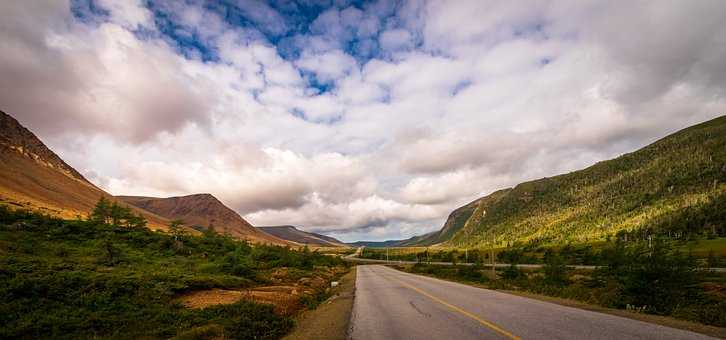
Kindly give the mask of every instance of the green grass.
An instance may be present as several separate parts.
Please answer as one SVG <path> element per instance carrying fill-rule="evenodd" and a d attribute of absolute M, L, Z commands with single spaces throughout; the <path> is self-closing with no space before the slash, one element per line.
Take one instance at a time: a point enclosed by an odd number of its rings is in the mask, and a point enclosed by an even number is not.
<path fill-rule="evenodd" d="M 299 251 L 273 246 L 254 246 L 212 233 L 201 236 L 182 236 L 176 241 L 172 236 L 142 228 L 122 228 L 84 221 L 66 221 L 27 212 L 13 211 L 0 207 L 0 338 L 167 338 L 179 335 L 189 337 L 197 333 L 212 333 L 233 339 L 270 339 L 282 337 L 293 325 L 290 316 L 276 315 L 271 306 L 242 301 L 234 304 L 195 310 L 185 308 L 174 302 L 177 295 L 190 291 L 214 288 L 237 288 L 268 284 L 269 273 L 276 268 L 287 267 L 297 276 L 313 276 L 316 267 L 343 265 L 340 259 L 308 251 Z"/>

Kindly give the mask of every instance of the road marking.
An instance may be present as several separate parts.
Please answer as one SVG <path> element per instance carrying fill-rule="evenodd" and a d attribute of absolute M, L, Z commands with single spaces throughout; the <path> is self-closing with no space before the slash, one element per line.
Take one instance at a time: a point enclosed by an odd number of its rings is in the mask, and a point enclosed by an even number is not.
<path fill-rule="evenodd" d="M 387 276 L 390 278 L 407 287 L 459 313 L 472 319 L 504 336 L 510 339 L 516 340 L 520 340 L 520 337 L 516 336 L 509 332 L 496 325 L 481 318 L 461 308 L 451 304 L 417 287 L 402 281 L 392 276 Z"/>

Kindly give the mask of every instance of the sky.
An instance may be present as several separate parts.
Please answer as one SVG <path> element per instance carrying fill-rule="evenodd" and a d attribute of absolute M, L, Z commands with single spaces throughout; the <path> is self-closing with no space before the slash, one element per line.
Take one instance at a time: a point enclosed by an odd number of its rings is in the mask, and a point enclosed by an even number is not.
<path fill-rule="evenodd" d="M 0 109 L 17 118 L 86 178 L 114 195 L 172 196 L 210 192 L 254 225 L 290 224 L 348 241 L 398 239 L 440 229 L 451 210 L 491 192 L 528 180 L 573 171 L 634 150 L 682 128 L 726 113 L 726 1 L 483 1 L 237 1 L 32 0 L 0 2 Z"/>

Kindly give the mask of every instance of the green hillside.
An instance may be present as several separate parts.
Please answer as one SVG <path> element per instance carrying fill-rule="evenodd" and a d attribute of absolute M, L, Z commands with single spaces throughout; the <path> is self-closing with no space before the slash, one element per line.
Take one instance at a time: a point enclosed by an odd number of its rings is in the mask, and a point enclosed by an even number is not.
<path fill-rule="evenodd" d="M 667 235 L 673 238 L 687 238 L 724 235 L 726 216 L 726 115 L 682 130 L 641 149 L 572 173 L 522 183 L 513 188 L 501 190 L 458 209 L 450 216 L 442 230 L 419 241 L 419 245 L 439 243 L 449 246 L 509 246 L 517 244 L 545 245 L 601 241 L 616 235 L 642 238 L 655 234 Z"/>

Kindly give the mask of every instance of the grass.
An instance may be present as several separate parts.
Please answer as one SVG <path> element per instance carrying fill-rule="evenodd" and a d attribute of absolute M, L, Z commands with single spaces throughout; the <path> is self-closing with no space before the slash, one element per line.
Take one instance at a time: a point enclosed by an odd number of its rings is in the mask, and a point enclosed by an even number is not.
<path fill-rule="evenodd" d="M 175 302 L 176 297 L 186 292 L 216 288 L 234 289 L 271 284 L 273 272 L 280 268 L 289 268 L 289 280 L 315 276 L 318 269 L 344 265 L 342 260 L 307 250 L 300 251 L 274 246 L 255 246 L 212 233 L 201 236 L 172 236 L 142 228 L 122 228 L 79 220 L 63 220 L 23 211 L 14 211 L 0 206 L 0 338 L 169 338 L 177 336 L 184 338 L 204 338 L 206 333 L 231 339 L 275 339 L 287 333 L 293 326 L 292 316 L 276 314 L 272 306 L 244 301 L 197 310 L 184 307 Z M 312 302 L 318 299 L 316 290 Z"/>

